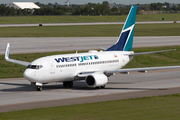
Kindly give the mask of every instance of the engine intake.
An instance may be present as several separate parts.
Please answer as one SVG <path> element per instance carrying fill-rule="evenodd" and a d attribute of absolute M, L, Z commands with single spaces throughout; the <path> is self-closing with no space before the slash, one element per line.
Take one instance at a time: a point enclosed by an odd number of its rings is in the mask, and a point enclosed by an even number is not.
<path fill-rule="evenodd" d="M 88 75 L 85 80 L 85 82 L 88 87 L 97 87 L 102 86 L 106 84 L 107 84 L 108 80 L 107 76 L 103 74 L 93 73 L 95 74 Z"/>

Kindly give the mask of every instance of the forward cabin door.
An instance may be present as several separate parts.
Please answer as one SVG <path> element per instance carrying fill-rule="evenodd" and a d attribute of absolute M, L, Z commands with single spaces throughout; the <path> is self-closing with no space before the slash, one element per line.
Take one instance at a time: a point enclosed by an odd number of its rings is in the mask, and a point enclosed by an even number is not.
<path fill-rule="evenodd" d="M 55 74 L 55 66 L 53 62 L 54 61 L 48 61 L 50 66 L 50 74 Z"/>

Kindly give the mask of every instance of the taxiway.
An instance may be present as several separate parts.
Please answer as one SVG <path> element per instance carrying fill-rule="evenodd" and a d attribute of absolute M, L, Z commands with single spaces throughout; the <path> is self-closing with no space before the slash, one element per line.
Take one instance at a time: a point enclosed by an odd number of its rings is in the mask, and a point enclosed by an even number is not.
<path fill-rule="evenodd" d="M 156 72 L 140 74 L 133 74 L 125 75 L 123 74 L 109 77 L 111 78 L 105 89 L 100 89 L 90 88 L 86 87 L 84 81 L 80 81 L 74 82 L 74 87 L 71 89 L 67 89 L 63 88 L 62 82 L 48 84 L 43 86 L 43 91 L 41 92 L 36 91 L 36 87 L 31 85 L 29 81 L 23 79 L 25 78 L 7 79 L 0 79 L 0 112 L 5 112 L 15 110 L 27 109 L 44 107 L 48 107 L 66 105 L 76 104 L 83 103 L 95 102 L 111 100 L 120 99 L 139 97 L 144 97 L 156 95 L 162 95 L 178 93 L 180 89 L 180 76 L 179 71 L 171 71 L 167 72 Z"/>
<path fill-rule="evenodd" d="M 124 22 L 94 22 L 90 23 L 41 23 L 37 24 L 39 23 L 35 24 L 0 24 L 0 27 L 22 27 L 39 26 L 39 24 L 42 24 L 42 26 L 65 26 L 80 25 L 104 25 L 119 24 L 124 24 Z M 180 23 L 180 21 L 143 21 L 145 22 L 138 21 L 140 22 L 136 22 L 136 24 L 163 24 L 172 23 L 177 22 L 175 23 Z"/>
<path fill-rule="evenodd" d="M 5 52 L 6 47 L 7 43 L 10 43 L 11 45 L 11 54 L 20 53 L 28 53 L 43 52 L 62 51 L 82 50 L 99 49 L 99 47 L 107 48 L 110 46 L 111 46 L 117 41 L 118 37 L 24 37 L 16 38 L 18 37 L 14 38 L 0 38 L 1 43 L 0 44 L 0 54 L 4 54 Z M 180 36 L 161 36 L 159 37 L 134 37 L 134 40 L 133 47 L 146 47 L 161 46 L 165 46 L 180 45 Z"/>

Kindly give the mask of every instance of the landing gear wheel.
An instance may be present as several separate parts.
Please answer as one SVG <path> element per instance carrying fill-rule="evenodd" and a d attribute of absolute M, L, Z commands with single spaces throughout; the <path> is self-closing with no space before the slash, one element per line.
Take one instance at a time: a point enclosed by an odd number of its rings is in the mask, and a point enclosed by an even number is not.
<path fill-rule="evenodd" d="M 106 88 L 105 87 L 105 85 L 101 86 L 102 89 Z"/>
<path fill-rule="evenodd" d="M 96 87 L 94 88 L 99 89 L 101 88 L 104 89 L 105 87 L 105 85 Z"/>
<path fill-rule="evenodd" d="M 63 82 L 63 85 L 66 89 L 68 86 L 67 82 Z"/>
<path fill-rule="evenodd" d="M 72 81 L 68 82 L 69 89 L 70 88 L 74 87 L 73 86 L 73 81 Z"/>
<path fill-rule="evenodd" d="M 73 81 L 65 81 L 67 82 L 63 82 L 63 85 L 66 89 L 67 87 L 72 88 L 73 86 Z"/>
<path fill-rule="evenodd" d="M 37 86 L 37 91 L 42 91 L 42 86 Z"/>

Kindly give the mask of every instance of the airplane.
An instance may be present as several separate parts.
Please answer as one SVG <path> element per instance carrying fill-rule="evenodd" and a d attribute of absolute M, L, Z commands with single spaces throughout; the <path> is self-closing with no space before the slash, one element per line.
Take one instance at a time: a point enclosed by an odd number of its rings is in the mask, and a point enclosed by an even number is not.
<path fill-rule="evenodd" d="M 166 50 L 146 52 L 138 53 L 134 53 L 132 50 L 133 41 L 135 25 L 137 6 L 133 5 L 131 8 L 123 28 L 118 39 L 116 43 L 107 49 L 104 49 L 104 51 L 89 50 L 88 52 L 84 53 L 80 53 L 68 54 L 48 56 L 39 58 L 30 63 L 30 62 L 21 61 L 13 59 L 10 59 L 9 55 L 10 53 L 10 45 L 8 42 L 5 55 L 5 61 L 25 66 L 27 67 L 22 75 L 33 84 L 37 86 L 37 91 L 42 91 L 42 85 L 52 82 L 56 82 L 60 81 L 63 82 L 63 86 L 66 88 L 73 88 L 73 81 L 85 80 L 85 84 L 89 87 L 100 88 L 105 88 L 105 87 L 109 80 L 109 77 L 115 73 L 128 73 L 133 71 L 144 72 L 148 70 L 168 69 L 173 68 L 180 68 L 180 66 L 175 66 L 155 67 L 139 68 L 125 69 L 121 69 L 132 60 L 134 56 L 162 52 L 171 51 L 175 50 Z"/>

